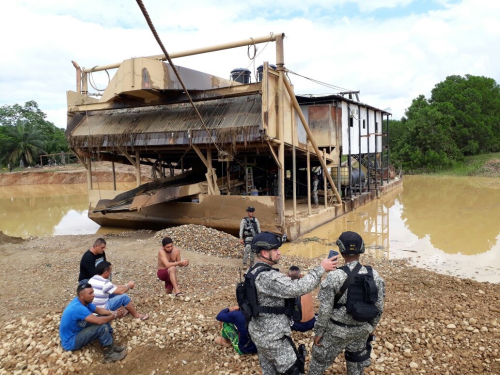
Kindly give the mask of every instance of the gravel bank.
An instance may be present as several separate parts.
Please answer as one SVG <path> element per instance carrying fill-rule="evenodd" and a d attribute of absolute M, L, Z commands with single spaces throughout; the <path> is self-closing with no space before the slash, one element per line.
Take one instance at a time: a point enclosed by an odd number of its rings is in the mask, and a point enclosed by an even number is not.
<path fill-rule="evenodd" d="M 139 374 L 180 374 L 243 374 L 260 373 L 257 356 L 238 356 L 233 350 L 212 344 L 219 330 L 214 316 L 222 309 L 235 303 L 234 288 L 239 276 L 238 247 L 234 243 L 235 237 L 216 233 L 187 226 L 160 233 L 142 231 L 106 236 L 108 243 L 107 257 L 114 265 L 114 282 L 119 284 L 133 279 L 138 286 L 129 294 L 138 309 L 151 314 L 148 322 L 136 321 L 128 316 L 114 323 L 117 343 L 128 345 L 129 353 L 126 359 L 117 364 L 102 364 L 102 353 L 98 343 L 73 353 L 64 352 L 59 344 L 58 326 L 62 310 L 74 295 L 80 257 L 97 236 L 64 236 L 49 238 L 37 238 L 17 244 L 5 243 L 0 245 L 1 318 L 4 328 L 0 333 L 0 374 L 102 373 Z M 500 285 L 464 280 L 410 267 L 402 262 L 375 259 L 365 255 L 362 262 L 374 266 L 387 281 L 386 309 L 377 331 L 372 364 L 366 374 L 384 373 L 391 374 L 422 373 L 431 374 L 500 373 L 500 329 L 499 325 Z M 177 298 L 165 295 L 162 283 L 156 279 L 156 257 L 160 241 L 168 232 L 182 249 L 182 257 L 190 259 L 190 267 L 180 269 L 181 288 L 187 292 L 185 297 Z M 307 260 L 296 257 L 283 257 L 279 267 L 284 270 L 294 263 L 306 270 L 320 260 Z M 327 373 L 345 373 L 344 359 L 339 357 Z M 312 333 L 294 334 L 295 341 L 312 346 Z M 202 239 L 200 232 L 209 237 Z"/>

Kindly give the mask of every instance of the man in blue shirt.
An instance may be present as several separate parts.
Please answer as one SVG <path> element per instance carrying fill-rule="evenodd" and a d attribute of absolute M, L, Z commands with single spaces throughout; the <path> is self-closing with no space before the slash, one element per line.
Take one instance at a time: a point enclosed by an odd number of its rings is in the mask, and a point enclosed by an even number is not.
<path fill-rule="evenodd" d="M 91 303 L 94 298 L 94 292 L 91 285 L 84 281 L 77 286 L 77 295 L 68 305 L 65 309 L 62 315 L 59 331 L 62 346 L 65 350 L 72 351 L 77 350 L 97 339 L 104 348 L 104 362 L 114 362 L 122 360 L 128 354 L 124 346 L 118 346 L 114 345 L 110 323 L 114 319 L 122 317 L 124 313 L 122 309 L 113 312 L 106 309 L 100 308 Z M 99 314 L 99 316 L 94 315 L 93 313 Z"/>
<path fill-rule="evenodd" d="M 232 306 L 234 307 L 227 308 L 221 311 L 216 318 L 218 321 L 223 322 L 221 333 L 222 336 L 215 339 L 215 342 L 221 345 L 229 347 L 232 346 L 238 354 L 250 354 L 257 353 L 257 349 L 251 339 L 247 330 L 245 318 L 239 309 L 239 306 Z"/>

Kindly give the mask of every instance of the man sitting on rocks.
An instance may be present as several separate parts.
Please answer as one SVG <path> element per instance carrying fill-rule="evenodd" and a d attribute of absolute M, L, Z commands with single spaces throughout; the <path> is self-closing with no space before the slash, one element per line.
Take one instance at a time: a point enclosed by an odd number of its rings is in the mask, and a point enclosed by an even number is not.
<path fill-rule="evenodd" d="M 257 353 L 257 349 L 250 337 L 247 330 L 245 317 L 241 312 L 238 305 L 230 307 L 223 310 L 217 315 L 216 319 L 222 323 L 221 335 L 215 339 L 215 343 L 228 347 L 233 347 L 236 352 L 241 355 L 244 354 L 250 354 Z"/>
<path fill-rule="evenodd" d="M 99 238 L 94 241 L 93 247 L 85 252 L 81 259 L 80 266 L 80 272 L 79 276 L 78 281 L 87 280 L 93 277 L 96 273 L 95 267 L 101 262 L 106 260 L 105 250 L 106 248 L 106 242 L 103 238 Z"/>
<path fill-rule="evenodd" d="M 176 297 L 185 294 L 178 288 L 177 273 L 177 267 L 185 267 L 189 265 L 189 260 L 181 260 L 180 251 L 177 247 L 173 245 L 173 240 L 169 237 L 165 237 L 162 241 L 162 249 L 159 250 L 158 255 L 158 266 L 157 277 L 161 280 L 165 282 L 165 289 L 167 294 L 172 294 L 172 291 Z"/>
<path fill-rule="evenodd" d="M 148 319 L 148 315 L 138 313 L 132 303 L 130 297 L 125 293 L 129 290 L 134 288 L 136 284 L 132 281 L 130 281 L 125 285 L 114 285 L 112 282 L 108 281 L 112 271 L 111 262 L 103 261 L 96 266 L 96 275 L 91 278 L 88 282 L 92 285 L 95 295 L 93 304 L 101 308 L 113 311 L 115 311 L 123 307 L 130 313 L 131 313 L 134 318 L 144 320 Z"/>
<path fill-rule="evenodd" d="M 127 355 L 126 346 L 118 346 L 113 343 L 112 330 L 110 323 L 113 319 L 123 317 L 123 310 L 111 311 L 95 306 L 92 302 L 94 298 L 94 290 L 90 284 L 84 282 L 79 284 L 76 291 L 77 295 L 68 305 L 63 312 L 60 324 L 59 331 L 62 346 L 65 350 L 72 351 L 77 350 L 97 339 L 104 348 L 104 362 L 114 362 L 122 360 Z M 92 313 L 98 313 L 101 316 L 97 316 Z"/>
<path fill-rule="evenodd" d="M 300 322 L 294 321 L 291 329 L 296 331 L 305 332 L 313 329 L 316 321 L 316 317 L 314 313 L 314 309 L 312 297 L 312 293 L 308 293 L 301 296 L 300 299 L 300 303 L 302 315 Z M 299 267 L 295 266 L 291 266 L 288 271 L 288 275 L 292 280 L 296 280 L 301 278 L 301 271 Z"/>

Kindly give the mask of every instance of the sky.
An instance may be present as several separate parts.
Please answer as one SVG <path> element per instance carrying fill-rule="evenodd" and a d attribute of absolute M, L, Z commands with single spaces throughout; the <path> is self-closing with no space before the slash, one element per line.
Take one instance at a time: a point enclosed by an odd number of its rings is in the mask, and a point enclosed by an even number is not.
<path fill-rule="evenodd" d="M 394 119 L 400 119 L 415 97 L 422 94 L 428 98 L 433 87 L 448 76 L 469 74 L 490 77 L 500 83 L 500 1 L 479 0 L 273 0 L 236 1 L 232 0 L 178 1 L 143 0 L 167 51 L 171 53 L 277 33 L 285 33 L 285 66 L 291 71 L 344 89 L 360 91 L 360 101 L 391 112 Z M 34 99 L 54 124 L 66 128 L 66 91 L 76 89 L 76 75 L 71 59 L 83 67 L 115 63 L 134 57 L 154 55 L 161 52 L 136 2 L 132 0 L 16 0 L 2 2 L 0 70 L 0 105 L 22 104 Z M 271 43 L 257 45 L 257 57 L 250 61 L 246 46 L 225 51 L 175 59 L 174 64 L 228 78 L 232 69 L 242 67 L 253 71 L 264 61 L 275 63 L 275 45 Z M 296 94 L 331 94 L 339 91 L 320 85 L 290 73 Z M 97 88 L 103 89 L 108 81 L 106 74 L 101 72 L 93 75 Z"/>

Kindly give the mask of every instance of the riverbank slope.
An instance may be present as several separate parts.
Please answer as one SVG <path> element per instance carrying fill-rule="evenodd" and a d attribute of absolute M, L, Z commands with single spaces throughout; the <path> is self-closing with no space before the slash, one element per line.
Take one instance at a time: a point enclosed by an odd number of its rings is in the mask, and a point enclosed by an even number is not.
<path fill-rule="evenodd" d="M 486 154 L 483 154 L 465 157 L 464 162 L 457 162 L 449 169 L 443 170 L 438 172 L 430 173 L 432 175 L 455 176 L 484 177 L 500 178 L 500 153 L 490 153 Z M 422 174 L 427 174 L 424 171 Z"/>
<path fill-rule="evenodd" d="M 54 184 L 78 184 L 87 183 L 87 173 L 82 164 L 72 164 L 64 166 L 36 168 L 27 168 L 11 172 L 3 171 L 0 174 L 0 186 L 27 185 Z M 94 188 L 97 188 L 99 183 L 113 182 L 111 162 L 94 162 L 92 167 Z M 119 164 L 115 164 L 116 182 L 136 182 L 136 177 L 135 168 L 129 165 Z M 141 178 L 143 183 L 151 181 L 150 175 L 151 169 L 149 166 L 141 166 Z"/>
<path fill-rule="evenodd" d="M 243 374 L 260 373 L 257 356 L 239 356 L 231 349 L 217 346 L 212 342 L 220 330 L 214 316 L 222 309 L 235 304 L 235 285 L 239 278 L 241 261 L 238 257 L 237 239 L 226 234 L 217 235 L 188 226 L 165 230 L 156 237 L 153 231 L 138 231 L 103 236 L 108 240 L 107 257 L 113 264 L 115 284 L 135 280 L 137 287 L 129 293 L 139 311 L 149 313 L 150 319 L 144 322 L 135 320 L 129 316 L 114 322 L 117 342 L 128 345 L 129 353 L 125 360 L 116 364 L 101 364 L 102 354 L 98 343 L 73 353 L 63 352 L 59 344 L 58 326 L 62 310 L 74 296 L 80 257 L 97 236 L 89 235 L 37 238 L 19 243 L 9 243 L 7 238 L 0 246 L 1 319 L 4 328 L 0 333 L 0 373 L 10 373 L 19 370 L 34 373 L 66 373 L 75 371 L 84 374 L 107 372 L 125 374 L 179 373 L 194 374 Z M 374 347 L 372 365 L 366 373 L 387 373 L 404 374 L 414 372 L 433 374 L 500 373 L 500 285 L 461 279 L 411 267 L 400 261 L 391 261 L 364 255 L 363 262 L 374 266 L 386 280 L 386 307 L 380 324 L 376 331 L 377 340 Z M 190 266 L 180 269 L 181 288 L 186 291 L 186 297 L 176 298 L 164 294 L 163 285 L 156 277 L 156 258 L 161 236 L 169 234 L 183 247 L 182 256 L 190 260 Z M 310 260 L 284 256 L 279 264 L 282 272 L 294 263 L 305 270 L 319 263 L 319 259 Z M 294 333 L 295 342 L 312 346 L 312 333 Z M 345 373 L 344 358 L 339 358 L 327 373 Z"/>

